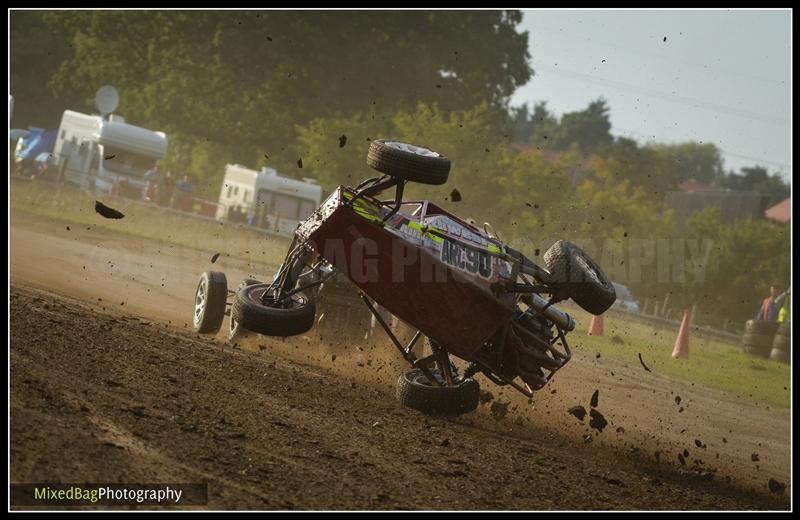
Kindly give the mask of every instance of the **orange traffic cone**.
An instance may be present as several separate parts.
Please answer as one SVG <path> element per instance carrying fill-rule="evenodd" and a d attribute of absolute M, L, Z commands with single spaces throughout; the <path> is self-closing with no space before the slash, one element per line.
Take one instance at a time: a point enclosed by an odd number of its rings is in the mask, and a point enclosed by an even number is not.
<path fill-rule="evenodd" d="M 685 310 L 672 355 L 672 357 L 676 359 L 681 358 L 689 358 L 689 335 L 690 319 L 691 315 L 689 309 Z"/>
<path fill-rule="evenodd" d="M 588 332 L 588 336 L 602 336 L 604 331 L 603 322 L 603 315 L 595 316 L 593 315 L 591 320 L 590 325 Z"/>

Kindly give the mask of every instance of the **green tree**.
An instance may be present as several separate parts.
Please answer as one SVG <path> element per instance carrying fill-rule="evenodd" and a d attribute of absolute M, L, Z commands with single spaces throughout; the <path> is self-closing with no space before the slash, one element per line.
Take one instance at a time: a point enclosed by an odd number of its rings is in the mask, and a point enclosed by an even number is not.
<path fill-rule="evenodd" d="M 12 11 L 9 21 L 10 94 L 15 97 L 15 105 L 12 126 L 19 128 L 34 126 L 49 128 L 58 127 L 64 108 L 90 109 L 92 105 L 86 103 L 85 95 L 75 92 L 67 93 L 60 99 L 55 98 L 48 85 L 49 81 L 58 71 L 63 61 L 69 58 L 73 51 L 70 46 L 68 34 L 62 28 L 49 26 L 44 22 L 42 11 Z"/>
<path fill-rule="evenodd" d="M 285 170 L 297 160 L 295 125 L 304 125 L 315 118 L 374 111 L 389 113 L 422 101 L 439 104 L 449 111 L 467 108 L 485 101 L 496 107 L 505 107 L 516 86 L 526 83 L 532 72 L 528 63 L 527 33 L 517 31 L 522 15 L 517 11 L 406 12 L 168 11 L 60 11 L 29 14 L 12 12 L 12 26 L 24 28 L 45 22 L 47 29 L 66 36 L 52 43 L 70 53 L 55 59 L 57 67 L 26 66 L 15 69 L 15 82 L 50 85 L 49 102 L 41 105 L 59 115 L 65 108 L 90 108 L 63 105 L 63 95 L 76 93 L 89 103 L 99 85 L 114 84 L 121 92 L 120 112 L 131 122 L 225 145 L 230 155 L 251 158 L 268 154 L 275 165 Z M 50 51 L 47 46 L 30 46 L 29 61 L 34 63 Z M 17 101 L 22 108 L 31 101 L 21 87 Z"/>
<path fill-rule="evenodd" d="M 709 184 L 715 184 L 720 182 L 724 176 L 723 161 L 720 151 L 713 143 L 686 142 L 678 144 L 659 144 L 650 146 L 660 157 L 666 163 L 663 172 L 666 184 L 675 187 L 682 181 L 693 180 Z"/>
<path fill-rule="evenodd" d="M 736 190 L 755 191 L 767 196 L 766 203 L 768 207 L 781 201 L 790 196 L 791 190 L 789 185 L 777 174 L 769 174 L 767 168 L 759 166 L 741 168 L 739 174 L 731 173 L 723 178 L 721 185 L 726 188 Z"/>
<path fill-rule="evenodd" d="M 785 288 L 790 284 L 791 257 L 789 227 L 764 220 L 739 220 L 733 227 L 726 225 L 718 208 L 708 208 L 691 216 L 687 223 L 687 237 L 711 241 L 710 255 L 699 258 L 689 258 L 689 269 L 696 271 L 696 275 L 687 278 L 684 294 L 687 302 L 698 304 L 705 320 L 720 327 L 726 320 L 738 327 L 756 315 L 760 303 L 767 294 L 772 283 L 776 283 Z"/>
<path fill-rule="evenodd" d="M 609 117 L 609 107 L 604 99 L 598 99 L 589 103 L 588 107 L 581 111 L 565 113 L 558 122 L 548 111 L 542 103 L 540 113 L 534 112 L 534 121 L 538 121 L 538 125 L 533 133 L 532 144 L 537 147 L 564 150 L 574 146 L 582 153 L 589 153 L 609 145 L 614 141 L 610 133 L 611 125 Z"/>
<path fill-rule="evenodd" d="M 474 213 L 476 218 L 486 216 L 495 206 L 504 189 L 501 163 L 510 145 L 504 112 L 485 103 L 469 110 L 449 111 L 436 104 L 431 105 L 420 103 L 412 109 L 389 114 L 359 113 L 349 117 L 317 118 L 306 125 L 297 127 L 299 147 L 303 156 L 304 170 L 319 179 L 325 189 L 330 190 L 341 183 L 354 184 L 361 180 L 378 174 L 368 169 L 365 161 L 370 139 L 389 138 L 427 146 L 448 157 L 452 164 L 450 178 L 446 186 L 427 186 L 411 183 L 406 192 L 407 197 L 432 198 L 446 207 L 457 207 Z M 457 203 L 449 202 L 449 194 L 454 187 L 459 190 L 463 200 Z M 348 137 L 345 146 L 340 148 L 340 135 Z"/>

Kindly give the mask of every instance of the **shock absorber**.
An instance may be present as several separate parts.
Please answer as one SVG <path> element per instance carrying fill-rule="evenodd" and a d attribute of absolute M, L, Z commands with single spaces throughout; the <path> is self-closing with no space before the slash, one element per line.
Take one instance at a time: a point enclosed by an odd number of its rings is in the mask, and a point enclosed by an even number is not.
<path fill-rule="evenodd" d="M 467 367 L 464 372 L 463 380 L 464 379 L 468 379 L 472 377 L 477 374 L 480 370 L 479 366 L 474 362 L 471 362 Z"/>

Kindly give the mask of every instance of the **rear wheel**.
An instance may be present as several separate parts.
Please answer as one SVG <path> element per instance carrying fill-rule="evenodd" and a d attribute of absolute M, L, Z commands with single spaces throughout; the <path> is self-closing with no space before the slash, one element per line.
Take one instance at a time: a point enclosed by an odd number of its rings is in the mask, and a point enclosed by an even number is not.
<path fill-rule="evenodd" d="M 206 271 L 201 276 L 196 291 L 193 324 L 195 330 L 202 334 L 213 334 L 219 331 L 223 322 L 226 308 L 227 292 L 227 281 L 223 272 Z"/>
<path fill-rule="evenodd" d="M 479 402 L 479 383 L 471 378 L 461 381 L 456 386 L 438 386 L 435 382 L 431 382 L 421 369 L 415 369 L 401 375 L 398 380 L 396 391 L 396 395 L 401 404 L 429 415 L 458 416 L 475 410 Z M 431 370 L 432 374 L 440 382 L 444 382 L 438 370 Z"/>
<path fill-rule="evenodd" d="M 373 140 L 370 145 L 367 157 L 367 164 L 372 168 L 380 172 L 398 179 L 432 185 L 440 185 L 445 183 L 448 178 L 451 164 L 449 159 L 429 149 L 419 146 L 401 142 L 388 140 Z"/>
<path fill-rule="evenodd" d="M 315 311 L 315 305 L 301 291 L 283 299 L 279 302 L 275 301 L 269 292 L 273 290 L 270 284 L 256 284 L 243 287 L 237 291 L 231 312 L 231 317 L 239 326 L 251 331 L 266 335 L 284 337 L 302 334 L 311 329 L 314 323 Z"/>

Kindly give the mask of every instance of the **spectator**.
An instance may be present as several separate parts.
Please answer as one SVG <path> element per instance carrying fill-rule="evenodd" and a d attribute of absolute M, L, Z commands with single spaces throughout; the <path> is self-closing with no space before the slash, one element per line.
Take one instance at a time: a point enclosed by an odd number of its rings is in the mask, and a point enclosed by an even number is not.
<path fill-rule="evenodd" d="M 170 206 L 173 193 L 175 189 L 175 181 L 171 171 L 168 171 L 165 176 L 158 192 L 158 204 L 162 206 Z"/>
<path fill-rule="evenodd" d="M 770 285 L 770 296 L 764 299 L 755 320 L 770 321 L 777 322 L 779 315 L 779 310 L 788 294 L 789 294 L 789 290 L 782 293 L 778 294 L 779 289 L 777 284 Z"/>
<path fill-rule="evenodd" d="M 159 171 L 159 165 L 157 162 L 150 171 L 149 169 L 144 175 L 145 185 L 143 196 L 143 200 L 148 201 L 155 201 L 157 196 L 158 188 L 162 180 L 162 177 Z"/>

